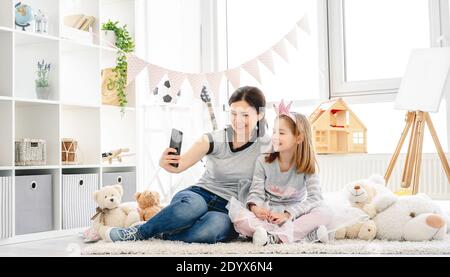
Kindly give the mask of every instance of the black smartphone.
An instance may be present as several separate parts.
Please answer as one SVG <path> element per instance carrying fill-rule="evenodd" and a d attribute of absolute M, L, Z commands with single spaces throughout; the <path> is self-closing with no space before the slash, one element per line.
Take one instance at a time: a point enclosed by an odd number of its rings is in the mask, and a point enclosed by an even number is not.
<path fill-rule="evenodd" d="M 175 155 L 179 155 L 181 154 L 181 150 L 182 142 L 183 132 L 180 131 L 176 129 L 172 129 L 170 143 L 169 147 L 178 150 L 174 153 L 171 153 Z M 171 164 L 172 166 L 177 167 L 178 167 L 178 164 Z"/>

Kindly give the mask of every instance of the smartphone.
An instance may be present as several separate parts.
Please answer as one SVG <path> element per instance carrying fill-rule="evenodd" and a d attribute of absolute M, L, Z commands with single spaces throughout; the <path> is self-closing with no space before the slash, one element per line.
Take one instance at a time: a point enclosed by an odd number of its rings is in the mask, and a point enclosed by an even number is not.
<path fill-rule="evenodd" d="M 169 147 L 177 150 L 174 154 L 173 152 L 171 153 L 175 155 L 179 155 L 181 154 L 181 150 L 182 142 L 183 132 L 180 131 L 176 129 L 172 129 L 170 143 Z M 178 167 L 178 164 L 171 164 L 172 166 L 177 167 Z"/>

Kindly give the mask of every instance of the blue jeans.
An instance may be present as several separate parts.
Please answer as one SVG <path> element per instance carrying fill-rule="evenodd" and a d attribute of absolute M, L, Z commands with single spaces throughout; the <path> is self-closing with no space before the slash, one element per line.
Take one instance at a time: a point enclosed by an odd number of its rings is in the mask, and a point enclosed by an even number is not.
<path fill-rule="evenodd" d="M 173 198 L 170 204 L 144 224 L 139 227 L 139 233 L 146 239 L 154 237 L 170 240 L 182 241 L 187 242 L 208 243 L 225 242 L 237 238 L 238 234 L 235 230 L 233 225 L 228 215 L 228 211 L 225 207 L 228 203 L 228 201 L 204 189 L 197 186 L 193 186 L 177 193 Z"/>

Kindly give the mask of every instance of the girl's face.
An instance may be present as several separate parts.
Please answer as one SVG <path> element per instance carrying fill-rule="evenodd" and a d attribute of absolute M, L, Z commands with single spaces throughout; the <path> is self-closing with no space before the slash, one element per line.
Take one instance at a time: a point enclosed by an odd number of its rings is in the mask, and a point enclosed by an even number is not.
<path fill-rule="evenodd" d="M 256 126 L 258 121 L 263 117 L 262 113 L 258 114 L 255 108 L 251 106 L 245 101 L 241 100 L 231 104 L 230 116 L 231 124 L 233 129 L 236 133 L 238 138 L 244 138 L 244 136 L 248 136 L 253 131 Z"/>
<path fill-rule="evenodd" d="M 291 151 L 295 150 L 297 145 L 301 143 L 301 137 L 294 134 L 291 129 L 287 120 L 291 119 L 280 118 L 276 118 L 274 126 L 273 131 L 272 141 L 275 152 L 280 152 Z"/>

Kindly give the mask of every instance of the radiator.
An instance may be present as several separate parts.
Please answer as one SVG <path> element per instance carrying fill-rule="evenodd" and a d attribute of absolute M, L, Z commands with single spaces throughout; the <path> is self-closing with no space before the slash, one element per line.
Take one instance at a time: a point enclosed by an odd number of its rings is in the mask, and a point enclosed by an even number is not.
<path fill-rule="evenodd" d="M 391 154 L 350 154 L 348 155 L 318 155 L 319 173 L 321 180 L 322 190 L 325 192 L 336 192 L 341 190 L 348 183 L 352 181 L 368 177 L 373 174 L 377 174 L 384 175 L 391 159 Z M 450 199 L 450 186 L 440 160 L 437 154 L 423 154 L 422 159 L 419 187 L 419 192 L 425 193 L 434 199 Z M 398 190 L 401 186 L 401 180 L 406 154 L 401 154 L 398 159 L 387 186 L 394 191 Z"/>
<path fill-rule="evenodd" d="M 13 234 L 13 192 L 12 177 L 0 177 L 0 239 L 11 237 Z"/>

